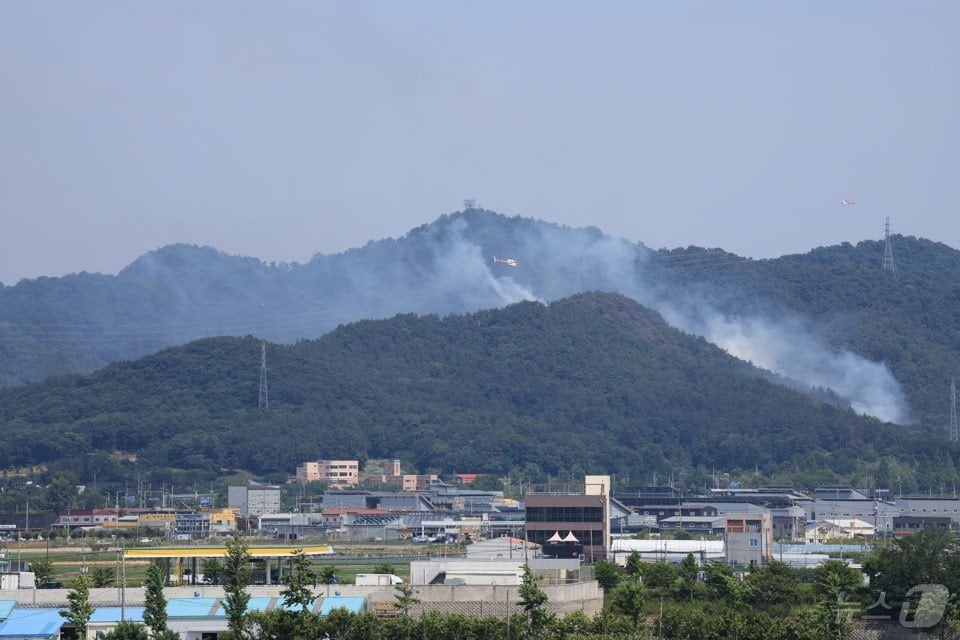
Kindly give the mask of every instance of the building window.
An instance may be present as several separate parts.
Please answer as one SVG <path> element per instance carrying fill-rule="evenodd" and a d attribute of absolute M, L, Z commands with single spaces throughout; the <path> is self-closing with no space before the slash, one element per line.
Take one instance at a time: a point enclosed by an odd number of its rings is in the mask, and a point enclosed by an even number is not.
<path fill-rule="evenodd" d="M 750 539 L 750 546 L 753 547 L 757 547 L 758 545 L 758 539 Z"/>

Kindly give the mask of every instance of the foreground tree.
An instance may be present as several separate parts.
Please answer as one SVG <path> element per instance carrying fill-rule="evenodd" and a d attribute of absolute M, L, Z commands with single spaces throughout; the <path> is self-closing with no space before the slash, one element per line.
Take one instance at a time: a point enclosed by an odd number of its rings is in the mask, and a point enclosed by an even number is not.
<path fill-rule="evenodd" d="M 680 563 L 679 575 L 680 579 L 679 594 L 681 598 L 692 600 L 696 588 L 698 584 L 699 564 L 692 553 L 688 553 L 686 557 Z"/>
<path fill-rule="evenodd" d="M 293 634 L 288 638 L 309 638 L 313 631 L 310 621 L 312 614 L 310 609 L 317 597 L 310 588 L 314 580 L 310 561 L 304 554 L 302 549 L 298 549 L 293 552 L 290 561 L 290 571 L 284 576 L 285 588 L 280 592 L 284 606 L 291 610 L 297 609 L 293 612 L 294 618 L 294 625 Z"/>
<path fill-rule="evenodd" d="M 320 584 L 324 584 L 326 585 L 339 583 L 336 577 L 336 569 L 331 566 L 325 566 L 319 570 L 317 578 Z"/>
<path fill-rule="evenodd" d="M 57 612 L 74 626 L 80 639 L 87 640 L 87 626 L 95 608 L 89 603 L 89 592 L 90 584 L 87 576 L 81 575 L 73 581 L 72 588 L 67 592 L 68 609 Z"/>
<path fill-rule="evenodd" d="M 740 598 L 742 590 L 741 583 L 736 577 L 731 566 L 721 561 L 715 561 L 707 564 L 705 568 L 705 582 L 708 595 L 714 599 L 736 601 Z"/>
<path fill-rule="evenodd" d="M 913 534 L 879 547 L 866 558 L 863 564 L 864 571 L 870 576 L 870 587 L 877 593 L 902 595 L 918 584 L 943 584 L 953 593 L 960 591 L 960 542 L 948 529 L 941 527 L 928 527 Z"/>
<path fill-rule="evenodd" d="M 114 585 L 116 578 L 116 572 L 113 567 L 101 566 L 94 566 L 91 572 L 91 586 L 94 588 L 106 588 Z"/>
<path fill-rule="evenodd" d="M 546 609 L 548 598 L 546 594 L 538 585 L 529 565 L 524 564 L 522 582 L 519 591 L 520 603 L 527 615 L 530 628 L 533 636 L 539 636 L 542 630 L 551 622 L 553 617 Z"/>
<path fill-rule="evenodd" d="M 640 620 L 644 610 L 645 598 L 645 588 L 641 583 L 629 581 L 624 581 L 617 586 L 610 594 L 610 603 L 613 610 L 629 617 L 636 623 Z"/>
<path fill-rule="evenodd" d="M 36 584 L 39 586 L 50 581 L 53 575 L 52 563 L 45 561 L 39 560 L 37 561 L 32 561 L 28 564 L 33 574 L 34 572 Z"/>
<path fill-rule="evenodd" d="M 246 591 L 251 572 L 249 565 L 251 557 L 247 546 L 238 535 L 234 535 L 226 544 L 227 554 L 224 566 L 224 595 L 223 606 L 228 618 L 228 626 L 231 637 L 235 640 L 240 640 L 244 637 L 246 628 L 247 608 L 251 596 Z"/>
<path fill-rule="evenodd" d="M 167 602 L 163 592 L 164 582 L 164 570 L 158 563 L 152 563 L 147 570 L 145 585 L 145 609 L 143 615 L 143 621 L 148 626 L 155 637 L 167 630 L 167 617 L 166 606 Z"/>
<path fill-rule="evenodd" d="M 403 612 L 404 617 L 408 617 L 410 607 L 420 602 L 420 600 L 413 595 L 413 590 L 411 586 L 407 584 L 400 585 L 396 585 L 395 588 L 396 592 L 394 596 L 397 608 Z"/>
<path fill-rule="evenodd" d="M 605 594 L 618 585 L 621 578 L 621 574 L 619 568 L 616 564 L 603 560 L 599 560 L 594 563 L 594 571 L 595 577 L 599 585 L 603 590 Z"/>
<path fill-rule="evenodd" d="M 673 587 L 678 577 L 678 572 L 676 566 L 665 561 L 660 561 L 646 567 L 644 573 L 644 580 L 646 585 L 651 588 L 658 589 L 665 589 Z"/>
<path fill-rule="evenodd" d="M 628 557 L 626 564 L 626 574 L 635 581 L 640 581 L 643 571 L 643 563 L 639 552 L 633 551 Z"/>
<path fill-rule="evenodd" d="M 150 640 L 144 625 L 130 621 L 120 621 L 113 630 L 101 636 L 97 636 L 103 640 Z"/>
<path fill-rule="evenodd" d="M 207 558 L 202 561 L 200 571 L 203 576 L 203 580 L 206 584 L 215 585 L 220 583 L 222 568 L 220 560 L 213 558 Z"/>

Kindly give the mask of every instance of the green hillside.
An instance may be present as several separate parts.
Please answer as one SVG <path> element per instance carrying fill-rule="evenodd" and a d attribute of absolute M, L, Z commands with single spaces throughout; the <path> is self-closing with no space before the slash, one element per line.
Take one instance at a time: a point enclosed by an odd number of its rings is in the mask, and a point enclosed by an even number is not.
<path fill-rule="evenodd" d="M 50 375 L 89 372 L 116 361 L 135 358 L 204 337 L 255 335 L 283 345 L 319 337 L 345 323 L 405 314 L 460 314 L 501 307 L 523 300 L 552 301 L 589 290 L 621 293 L 663 314 L 672 325 L 736 352 L 731 345 L 750 346 L 753 352 L 736 354 L 771 371 L 798 390 L 833 393 L 853 407 L 884 406 L 870 415 L 946 433 L 950 381 L 960 370 L 960 252 L 934 241 L 893 236 L 897 276 L 881 270 L 883 243 L 872 241 L 814 249 L 808 253 L 769 260 L 750 260 L 721 251 L 696 248 L 653 251 L 591 228 L 577 229 L 474 209 L 444 216 L 397 239 L 382 240 L 338 255 L 319 255 L 304 265 L 268 265 L 253 259 L 228 256 L 209 248 L 175 245 L 144 255 L 116 276 L 89 274 L 24 281 L 13 287 L 0 287 L 0 387 L 41 380 Z M 492 255 L 516 257 L 519 267 L 492 263 Z M 768 363 L 756 351 L 764 348 L 779 355 Z"/>
<path fill-rule="evenodd" d="M 655 471 L 676 476 L 680 482 L 701 487 L 711 470 L 751 470 L 766 478 L 815 484 L 860 477 L 888 455 L 887 464 L 912 468 L 917 487 L 956 481 L 957 450 L 919 429 L 888 425 L 772 384 L 707 341 L 673 330 L 655 313 L 618 294 L 587 294 L 549 304 L 519 303 L 503 309 L 447 317 L 406 315 L 343 326 L 320 339 L 287 346 L 267 345 L 270 410 L 257 409 L 260 343 L 253 337 L 205 339 L 130 362 L 116 363 L 92 375 L 61 378 L 0 393 L 0 468 L 39 462 L 77 471 L 81 479 L 97 472 L 102 480 L 135 470 L 112 461 L 110 451 L 137 452 L 136 472 L 148 473 L 158 482 L 169 479 L 167 468 L 193 470 L 202 476 L 240 467 L 260 474 L 291 473 L 300 461 L 322 457 L 398 457 L 420 469 L 525 474 L 575 475 L 604 472 L 640 479 Z"/>
<path fill-rule="evenodd" d="M 820 248 L 805 254 L 760 261 L 744 261 L 736 256 L 695 248 L 657 253 L 651 262 L 654 278 L 661 286 L 672 289 L 672 297 L 679 297 L 678 286 L 688 293 L 696 292 L 725 313 L 777 318 L 787 313 L 806 319 L 824 341 L 837 349 L 847 349 L 873 361 L 885 363 L 902 387 L 910 403 L 913 421 L 945 429 L 949 415 L 949 380 L 960 375 L 960 253 L 944 244 L 910 237 L 894 236 L 891 241 L 895 252 L 896 274 L 882 271 L 883 242 L 871 241 Z"/>

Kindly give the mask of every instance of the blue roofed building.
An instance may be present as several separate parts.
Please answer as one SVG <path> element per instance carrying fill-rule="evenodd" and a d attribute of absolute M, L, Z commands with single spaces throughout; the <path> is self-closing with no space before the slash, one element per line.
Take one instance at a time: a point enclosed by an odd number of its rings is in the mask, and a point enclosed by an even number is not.
<path fill-rule="evenodd" d="M 194 597 L 190 598 L 172 598 L 167 601 L 168 627 L 179 635 L 182 640 L 214 640 L 218 633 L 226 631 L 228 619 L 221 598 Z M 59 638 L 61 633 L 71 628 L 69 622 L 59 614 L 60 608 L 21 607 L 14 600 L 0 600 L 0 640 L 43 640 Z M 96 607 L 88 625 L 88 637 L 93 638 L 113 630 L 121 620 L 142 623 L 145 608 L 141 606 L 115 607 Z M 342 596 L 338 593 L 328 597 L 319 596 L 311 608 L 312 613 L 325 616 L 335 609 L 344 609 L 352 613 L 362 613 L 369 610 L 368 598 L 360 596 Z M 252 597 L 248 604 L 248 612 L 286 609 L 280 597 Z"/>
<path fill-rule="evenodd" d="M 24 638 L 41 639 L 58 638 L 60 630 L 64 620 L 59 614 L 57 609 L 37 609 L 17 608 L 15 601 L 0 601 L 0 638 L 7 640 L 12 640 Z"/>
<path fill-rule="evenodd" d="M 368 603 L 367 598 L 359 596 L 345 596 L 335 595 L 335 596 L 323 598 L 319 601 L 319 612 L 315 607 L 314 609 L 321 617 L 329 615 L 334 609 L 344 609 L 351 613 L 365 613 L 368 609 Z"/>

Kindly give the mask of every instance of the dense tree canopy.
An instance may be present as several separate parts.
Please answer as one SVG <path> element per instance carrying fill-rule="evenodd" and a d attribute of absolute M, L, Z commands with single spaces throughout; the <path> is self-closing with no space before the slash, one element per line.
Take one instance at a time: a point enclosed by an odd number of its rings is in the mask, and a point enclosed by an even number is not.
<path fill-rule="evenodd" d="M 406 316 L 345 326 L 316 341 L 268 347 L 270 411 L 257 408 L 260 344 L 253 338 L 205 339 L 132 362 L 116 363 L 92 375 L 63 378 L 0 393 L 0 467 L 44 462 L 74 473 L 80 479 L 120 480 L 135 471 L 151 473 L 154 484 L 177 482 L 178 469 L 200 479 L 238 468 L 260 473 L 291 473 L 301 461 L 314 458 L 401 458 L 422 471 L 464 469 L 537 481 L 547 474 L 565 478 L 600 472 L 640 478 L 653 471 L 687 476 L 687 486 L 703 488 L 709 469 L 751 469 L 771 477 L 810 485 L 862 473 L 864 468 L 905 470 L 903 477 L 922 487 L 956 482 L 957 449 L 920 428 L 893 427 L 765 381 L 757 371 L 708 343 L 670 328 L 659 315 L 619 295 L 586 294 L 550 304 L 521 303 L 499 310 L 443 318 Z M 70 497 L 71 481 L 50 494 L 51 505 Z"/>

